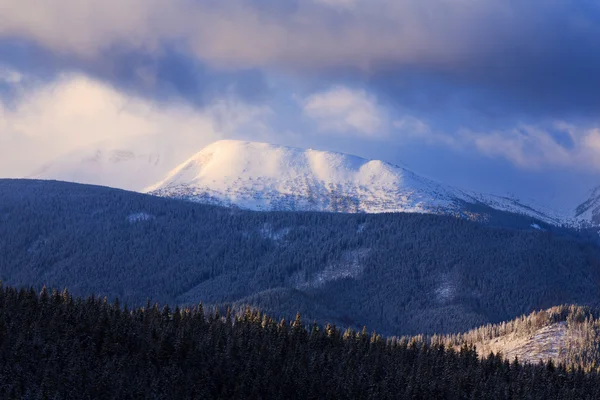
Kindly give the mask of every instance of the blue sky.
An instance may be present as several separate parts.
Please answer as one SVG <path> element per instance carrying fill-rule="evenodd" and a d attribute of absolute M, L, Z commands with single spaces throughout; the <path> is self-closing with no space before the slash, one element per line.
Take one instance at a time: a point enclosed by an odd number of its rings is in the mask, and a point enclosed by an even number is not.
<path fill-rule="evenodd" d="M 218 0 L 46 0 L 0 0 L 0 176 L 21 177 L 61 154 L 98 141 L 137 138 L 159 139 L 185 156 L 218 138 L 239 138 L 346 152 L 406 165 L 419 173 L 465 188 L 538 199 L 545 205 L 572 206 L 590 189 L 600 183 L 600 6 L 597 1 L 537 0 Z"/>

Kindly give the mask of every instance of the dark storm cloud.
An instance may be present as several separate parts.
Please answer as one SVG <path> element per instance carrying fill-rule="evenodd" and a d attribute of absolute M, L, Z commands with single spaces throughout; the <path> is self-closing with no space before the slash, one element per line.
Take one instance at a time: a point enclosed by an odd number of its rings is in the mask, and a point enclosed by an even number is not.
<path fill-rule="evenodd" d="M 98 77 L 112 83 L 119 88 L 161 101 L 166 101 L 181 98 L 195 105 L 201 106 L 225 93 L 233 95 L 249 102 L 260 103 L 265 99 L 268 89 L 264 73 L 257 69 L 239 69 L 228 71 L 215 69 L 182 52 L 165 45 L 158 54 L 117 50 L 106 51 L 103 58 L 107 61 L 100 63 L 91 63 L 85 62 L 81 64 L 81 69 L 91 72 Z"/>
<path fill-rule="evenodd" d="M 40 46 L 25 40 L 2 40 L 0 44 L 0 58 L 5 66 L 22 72 L 35 82 L 40 83 L 51 81 L 59 74 L 67 72 L 83 73 L 106 82 L 123 91 L 161 101 L 182 100 L 200 107 L 214 98 L 226 93 L 236 96 L 250 102 L 260 102 L 264 100 L 268 90 L 264 75 L 261 71 L 254 69 L 223 71 L 213 69 L 194 58 L 168 46 L 162 47 L 160 52 L 155 53 L 115 48 L 104 50 L 101 56 L 93 59 L 88 59 L 72 55 L 56 54 Z M 10 85 L 5 84 L 0 87 L 0 93 L 9 98 L 13 91 Z"/>
<path fill-rule="evenodd" d="M 201 102 L 205 95 L 231 86 L 243 96 L 265 96 L 266 88 L 261 71 L 276 71 L 293 74 L 295 78 L 317 78 L 334 82 L 350 81 L 370 85 L 394 104 L 425 112 L 436 111 L 442 119 L 468 116 L 501 121 L 506 118 L 587 116 L 596 117 L 600 109 L 600 7 L 597 1 L 537 0 L 296 0 L 287 2 L 271 0 L 131 0 L 127 2 L 91 0 L 50 0 L 41 4 L 33 0 L 0 0 L 0 8 L 7 10 L 0 18 L 0 37 L 24 39 L 59 58 L 58 66 L 71 65 L 144 94 L 168 96 L 175 93 L 193 102 Z M 1 7 L 4 2 L 11 2 L 11 7 Z"/>

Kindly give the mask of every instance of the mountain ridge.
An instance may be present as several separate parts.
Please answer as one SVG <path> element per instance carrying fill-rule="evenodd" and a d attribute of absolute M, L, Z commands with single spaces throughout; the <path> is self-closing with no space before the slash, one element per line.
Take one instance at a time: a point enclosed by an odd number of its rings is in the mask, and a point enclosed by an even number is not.
<path fill-rule="evenodd" d="M 445 185 L 419 175 L 406 168 L 379 160 L 370 160 L 348 154 L 245 141 L 223 140 L 209 145 L 170 172 L 164 179 L 143 191 L 159 196 L 179 198 L 204 203 L 238 207 L 244 209 L 266 211 L 285 210 L 378 213 L 387 212 L 410 212 L 455 215 L 472 219 L 483 218 L 472 211 L 473 206 L 483 205 L 498 210 L 522 214 L 555 225 L 561 225 L 567 218 L 553 212 L 527 206 L 512 198 L 467 191 Z"/>
<path fill-rule="evenodd" d="M 300 148 L 264 143 L 235 140 L 221 140 L 204 147 L 198 152 L 180 162 L 173 148 L 145 142 L 103 143 L 70 154 L 46 165 L 27 178 L 56 180 L 99 185 L 194 201 L 201 203 L 263 211 L 315 211 L 357 213 L 410 212 L 450 215 L 485 222 L 491 209 L 529 216 L 537 226 L 541 222 L 555 226 L 586 227 L 590 225 L 564 213 L 510 197 L 464 190 L 421 176 L 405 167 L 378 160 L 371 160 L 344 153 Z"/>
<path fill-rule="evenodd" d="M 483 224 L 449 216 L 408 213 L 382 214 L 356 214 L 309 212 L 255 212 L 212 206 L 103 187 L 48 181 L 0 180 L 0 279 L 5 285 L 67 287 L 75 294 L 118 297 L 122 304 L 143 305 L 151 295 L 153 301 L 174 305 L 199 304 L 250 304 L 278 317 L 292 318 L 298 310 L 311 319 L 361 328 L 365 324 L 385 334 L 449 333 L 463 331 L 489 322 L 495 323 L 538 309 L 561 304 L 598 305 L 599 248 L 577 232 L 550 227 L 547 233 L 531 227 L 529 218 L 500 212 L 489 223 Z"/>

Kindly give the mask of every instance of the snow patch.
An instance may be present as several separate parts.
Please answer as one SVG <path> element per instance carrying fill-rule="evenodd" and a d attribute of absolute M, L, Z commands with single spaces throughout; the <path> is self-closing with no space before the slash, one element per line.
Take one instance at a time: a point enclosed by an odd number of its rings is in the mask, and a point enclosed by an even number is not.
<path fill-rule="evenodd" d="M 127 216 L 127 219 L 129 223 L 136 223 L 148 221 L 155 219 L 155 216 L 145 212 L 137 212 L 139 213 L 134 213 Z"/>
<path fill-rule="evenodd" d="M 329 282 L 347 278 L 356 279 L 361 275 L 364 269 L 363 261 L 369 253 L 371 249 L 359 249 L 348 251 L 343 254 L 340 261 L 333 264 L 329 265 L 323 270 L 312 275 L 309 279 L 305 279 L 299 275 L 296 275 L 293 280 L 297 289 L 317 288 L 322 286 Z"/>
<path fill-rule="evenodd" d="M 437 301 L 441 303 L 445 303 L 449 302 L 453 300 L 455 296 L 456 289 L 449 276 L 443 276 L 438 287 L 435 289 L 434 293 Z"/>
<path fill-rule="evenodd" d="M 564 356 L 573 338 L 569 332 L 566 322 L 559 322 L 541 328 L 529 335 L 520 336 L 514 333 L 496 338 L 482 343 L 476 343 L 479 355 L 483 357 L 487 356 L 490 351 L 496 353 L 500 352 L 507 358 L 511 360 L 518 356 L 518 360 L 538 363 L 540 360 L 545 361 L 558 358 Z"/>
<path fill-rule="evenodd" d="M 259 233 L 263 238 L 272 240 L 278 242 L 285 238 L 291 230 L 289 227 L 280 229 L 274 229 L 272 225 L 266 222 L 261 229 L 260 227 Z"/>
<path fill-rule="evenodd" d="M 545 231 L 545 229 L 544 229 L 539 225 L 535 223 L 532 223 L 530 226 L 535 229 L 542 231 Z"/>
<path fill-rule="evenodd" d="M 32 254 L 36 253 L 40 251 L 49 243 L 49 239 L 44 237 L 40 237 L 37 239 L 28 247 L 27 252 L 28 254 Z"/>

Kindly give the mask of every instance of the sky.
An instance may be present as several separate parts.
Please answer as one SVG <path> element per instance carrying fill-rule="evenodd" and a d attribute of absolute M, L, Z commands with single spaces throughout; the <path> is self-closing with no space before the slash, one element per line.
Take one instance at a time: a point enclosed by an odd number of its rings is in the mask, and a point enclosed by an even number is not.
<path fill-rule="evenodd" d="M 594 0 L 173 0 L 0 0 L 0 177 L 22 177 L 62 155 L 103 141 L 146 143 L 169 148 L 181 161 L 217 139 L 241 139 L 344 152 L 402 165 L 428 177 L 466 189 L 510 195 L 557 208 L 571 208 L 584 199 L 588 191 L 600 183 L 600 4 Z"/>

